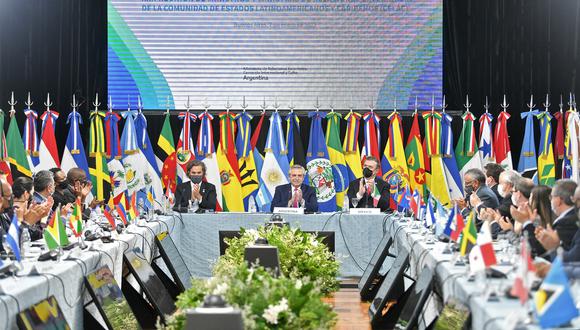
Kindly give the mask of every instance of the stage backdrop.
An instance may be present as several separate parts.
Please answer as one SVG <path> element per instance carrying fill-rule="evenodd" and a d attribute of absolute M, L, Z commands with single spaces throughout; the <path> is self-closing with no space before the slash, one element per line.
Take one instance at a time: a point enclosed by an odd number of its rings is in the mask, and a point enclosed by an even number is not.
<path fill-rule="evenodd" d="M 258 108 L 264 97 L 271 105 L 275 99 L 286 108 L 292 102 L 297 109 L 313 109 L 317 96 L 321 105 L 327 107 L 331 104 L 338 108 L 367 108 L 372 101 L 379 109 L 391 109 L 396 98 L 400 108 L 412 108 L 418 94 L 422 108 L 428 107 L 433 93 L 439 105 L 442 92 L 442 43 L 443 0 L 401 0 L 360 2 L 349 0 L 319 1 L 255 1 L 233 0 L 198 1 L 108 0 L 108 90 L 117 108 L 126 108 L 128 94 L 133 105 L 138 94 L 142 96 L 145 109 L 164 109 L 169 98 L 169 108 L 182 109 L 188 95 L 196 108 L 205 100 L 215 108 L 222 108 L 228 99 L 238 102 L 244 95 L 251 108 Z"/>

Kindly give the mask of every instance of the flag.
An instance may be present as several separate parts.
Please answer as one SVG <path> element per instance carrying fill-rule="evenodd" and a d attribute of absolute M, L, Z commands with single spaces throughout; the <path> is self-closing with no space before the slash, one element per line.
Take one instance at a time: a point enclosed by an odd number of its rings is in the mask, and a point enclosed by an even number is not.
<path fill-rule="evenodd" d="M 473 247 L 469 254 L 470 266 L 471 272 L 478 272 L 497 264 L 495 253 L 493 249 L 491 233 L 489 222 L 485 221 L 482 224 L 481 230 L 477 236 L 477 245 Z"/>
<path fill-rule="evenodd" d="M 454 228 L 452 228 L 452 230 L 450 234 L 450 239 L 453 241 L 457 242 L 461 234 L 465 227 L 464 219 L 463 216 L 457 206 L 456 204 L 454 207 Z"/>
<path fill-rule="evenodd" d="M 407 166 L 409 177 L 409 183 L 414 192 L 417 191 L 418 195 L 424 196 L 425 192 L 426 178 L 424 157 L 418 120 L 419 116 L 418 113 L 414 113 L 412 126 L 405 149 L 405 154 L 407 162 Z"/>
<path fill-rule="evenodd" d="M 217 152 L 217 158 L 220 168 L 220 175 L 222 187 L 222 198 L 223 202 L 222 207 L 224 211 L 244 212 L 244 208 L 241 180 L 236 147 L 234 141 L 235 131 L 236 127 L 235 122 L 235 115 L 228 112 L 220 113 L 220 141 Z"/>
<path fill-rule="evenodd" d="M 14 213 L 12 219 L 8 232 L 6 236 L 6 241 L 10 247 L 17 261 L 21 261 L 20 246 L 20 229 L 16 213 Z"/>
<path fill-rule="evenodd" d="M 117 214 L 125 226 L 126 224 L 127 226 L 129 220 L 127 214 L 126 208 L 127 206 L 126 202 L 125 193 L 124 192 L 121 196 L 120 200 L 116 206 L 115 208 L 117 212 Z"/>
<path fill-rule="evenodd" d="M 502 165 L 506 169 L 513 170 L 513 165 L 510 146 L 509 135 L 507 131 L 507 121 L 510 117 L 510 114 L 504 110 L 498 115 L 496 124 L 495 128 L 494 141 L 494 147 L 495 153 L 496 163 Z"/>
<path fill-rule="evenodd" d="M 432 200 L 431 198 L 428 198 L 426 208 L 425 222 L 424 223 L 425 227 L 430 227 L 436 224 L 436 219 L 433 205 Z"/>
<path fill-rule="evenodd" d="M 579 315 L 575 302 L 572 296 L 567 276 L 564 271 L 561 259 L 558 257 L 552 264 L 550 270 L 539 289 L 535 295 L 536 312 L 539 323 L 542 328 L 554 328 L 567 323 Z"/>
<path fill-rule="evenodd" d="M 39 144 L 37 130 L 37 122 L 38 116 L 37 112 L 31 109 L 29 105 L 28 105 L 24 112 L 26 119 L 25 123 L 22 137 L 29 164 L 30 169 L 34 172 L 36 172 L 35 168 L 39 163 L 39 155 L 38 146 Z M 28 95 L 28 104 L 30 104 L 30 92 Z"/>
<path fill-rule="evenodd" d="M 133 195 L 137 191 L 145 187 L 146 183 L 145 176 L 148 171 L 147 166 L 147 161 L 140 151 L 137 140 L 134 118 L 136 111 L 132 111 L 130 108 L 121 115 L 125 119 L 125 123 L 120 142 L 123 155 L 122 161 L 125 172 L 125 178 L 127 186 L 127 191 L 129 195 Z"/>
<path fill-rule="evenodd" d="M 105 135 L 103 127 L 103 117 L 105 117 L 105 112 L 99 112 L 97 108 L 90 113 L 89 142 L 89 172 L 93 187 L 93 195 L 99 200 L 104 200 L 106 196 L 110 195 L 111 188 L 110 184 L 111 180 L 110 173 L 107 165 L 106 156 L 106 144 Z"/>
<path fill-rule="evenodd" d="M 336 193 L 336 202 L 338 210 L 342 210 L 347 190 L 350 182 L 345 158 L 340 140 L 340 127 L 341 115 L 335 112 L 331 112 L 326 115 L 327 120 L 326 143 L 329 155 L 329 159 L 332 165 L 332 172 Z"/>
<path fill-rule="evenodd" d="M 462 130 L 455 150 L 455 154 L 458 168 L 460 172 L 461 179 L 463 179 L 465 172 L 469 169 L 474 168 L 483 169 L 480 156 L 478 149 L 474 126 L 474 115 L 468 111 L 462 115 L 463 123 Z"/>
<path fill-rule="evenodd" d="M 441 120 L 441 141 L 442 145 L 441 147 L 443 155 L 443 162 L 445 173 L 447 180 L 447 186 L 449 190 L 449 197 L 452 199 L 463 199 L 463 188 L 462 179 L 458 169 L 453 148 L 453 135 L 451 125 L 452 118 L 448 113 L 443 113 Z M 444 206 L 450 205 L 448 202 L 438 201 Z"/>
<path fill-rule="evenodd" d="M 400 193 L 409 183 L 409 177 L 403 142 L 403 135 L 401 129 L 401 117 L 399 113 L 394 111 L 387 117 L 390 121 L 387 142 L 383 154 L 381 163 L 383 180 L 389 184 L 392 188 L 390 198 L 390 208 L 394 210 L 397 209 L 397 204 L 396 198 Z"/>
<path fill-rule="evenodd" d="M 422 198 L 418 190 L 413 190 L 412 199 L 411 197 L 410 204 L 410 208 L 415 216 L 415 217 L 419 214 L 419 210 L 421 203 Z"/>
<path fill-rule="evenodd" d="M 177 182 L 177 172 L 176 152 L 170 120 L 170 116 L 169 112 L 166 112 L 164 121 L 160 135 L 157 143 L 160 148 L 164 151 L 166 155 L 161 172 L 161 179 L 164 186 L 167 186 L 168 184 L 171 191 L 175 191 L 176 186 Z"/>
<path fill-rule="evenodd" d="M 346 133 L 343 142 L 343 149 L 348 175 L 347 182 L 349 183 L 358 178 L 362 178 L 362 167 L 358 141 L 361 115 L 352 111 L 346 114 L 344 118 L 347 123 Z"/>
<path fill-rule="evenodd" d="M 122 154 L 119 134 L 118 123 L 121 117 L 116 113 L 112 111 L 111 105 L 108 112 L 106 113 L 104 122 L 105 126 L 106 150 L 107 165 L 109 173 L 111 188 L 116 203 L 118 203 L 123 192 L 127 190 L 127 183 L 125 170 L 123 165 L 120 160 L 122 158 Z"/>
<path fill-rule="evenodd" d="M 492 137 L 492 126 L 493 116 L 488 112 L 486 112 L 480 116 L 479 120 L 480 124 L 479 137 L 479 153 L 482 164 L 484 166 L 489 163 L 495 162 L 495 158 L 493 142 Z"/>
<path fill-rule="evenodd" d="M 460 252 L 461 256 L 467 255 L 476 244 L 477 240 L 477 230 L 475 225 L 474 212 L 472 210 L 468 217 L 466 225 L 462 232 L 460 243 Z"/>
<path fill-rule="evenodd" d="M 14 116 L 14 112 L 11 109 L 11 118 L 8 130 L 6 137 L 7 147 L 6 145 L 7 150 L 8 160 L 14 167 L 17 172 L 11 171 L 13 177 L 16 177 L 22 175 L 30 177 L 33 176 L 28 162 L 27 157 L 16 119 Z M 16 174 L 20 172 L 20 175 Z"/>
<path fill-rule="evenodd" d="M 9 160 L 7 149 L 6 140 L 3 128 L 4 128 L 4 113 L 0 108 L 0 128 L 2 128 L 0 131 L 0 171 L 4 172 L 6 180 L 8 183 L 12 184 L 12 178 Z"/>
<path fill-rule="evenodd" d="M 306 168 L 306 163 L 305 152 L 300 132 L 300 127 L 299 125 L 300 121 L 298 116 L 292 111 L 286 116 L 287 125 L 286 144 L 287 154 L 289 165 L 291 166 L 295 164 L 301 165 Z"/>
<path fill-rule="evenodd" d="M 515 278 L 514 283 L 510 291 L 510 295 L 519 297 L 520 302 L 523 306 L 528 300 L 529 292 L 531 282 L 529 278 L 529 274 L 536 271 L 535 270 L 527 242 L 527 239 L 521 239 L 520 265 L 517 270 Z"/>
<path fill-rule="evenodd" d="M 452 209 L 451 207 L 451 211 L 449 214 L 443 233 L 445 236 L 450 237 L 453 230 L 455 226 L 455 214 L 458 210 L 456 204 Z"/>
<path fill-rule="evenodd" d="M 308 113 L 311 120 L 311 125 L 308 149 L 306 157 L 307 163 L 307 172 L 310 186 L 315 188 L 320 212 L 333 212 L 337 210 L 336 199 L 336 192 L 332 168 L 332 165 L 329 159 L 329 153 L 324 138 L 324 134 L 322 128 L 322 119 L 327 115 L 323 112 L 316 111 Z"/>
<path fill-rule="evenodd" d="M 129 218 L 132 219 L 129 221 L 134 221 L 139 218 L 140 213 L 139 209 L 137 207 L 137 196 L 139 192 L 138 190 L 137 192 L 132 195 L 130 201 L 130 205 L 128 211 Z"/>
<path fill-rule="evenodd" d="M 55 123 L 59 116 L 58 112 L 48 109 L 41 115 L 42 125 L 42 130 L 39 151 L 39 163 L 35 169 L 36 171 L 45 170 L 50 170 L 51 168 L 60 167 L 60 161 L 58 153 L 58 148 L 55 137 Z"/>
<path fill-rule="evenodd" d="M 157 161 L 153 149 L 147 130 L 147 119 L 139 108 L 135 120 L 135 125 L 137 141 L 140 150 L 141 158 L 145 158 L 146 171 L 144 175 L 145 184 L 148 190 L 151 190 L 156 198 L 160 198 L 164 194 L 162 181 L 160 177 L 161 173 L 157 165 Z M 159 204 L 151 206 L 159 208 Z"/>
<path fill-rule="evenodd" d="M 43 233 L 44 238 L 46 243 L 49 250 L 53 250 L 58 248 L 59 246 L 63 247 L 69 245 L 69 241 L 67 236 L 65 227 L 63 221 L 61 220 L 60 207 L 57 207 L 53 213 Z"/>
<path fill-rule="evenodd" d="M 557 124 L 555 139 L 554 150 L 555 157 L 560 160 L 564 158 L 564 149 L 565 149 L 564 145 L 565 121 L 567 114 L 563 112 L 562 108 L 552 116 L 556 118 Z"/>
<path fill-rule="evenodd" d="M 555 182 L 555 165 L 552 141 L 552 124 L 551 126 L 552 115 L 547 111 L 542 111 L 536 115 L 540 122 L 540 131 L 541 135 L 540 142 L 538 160 L 538 182 L 542 185 L 552 186 Z"/>
<path fill-rule="evenodd" d="M 104 210 L 103 213 L 105 217 L 108 221 L 110 225 L 112 230 L 116 230 L 116 222 L 114 218 L 111 213 L 111 209 L 109 205 L 106 205 Z"/>
<path fill-rule="evenodd" d="M 252 136 L 251 141 L 251 147 L 253 151 L 254 160 L 258 177 L 259 187 L 257 191 L 255 196 L 255 200 L 257 208 L 260 212 L 270 212 L 270 206 L 272 197 L 269 192 L 264 182 L 260 176 L 263 167 L 264 157 L 256 148 L 258 138 L 264 121 L 265 115 L 265 111 L 263 111 L 261 115 L 257 126 Z"/>
<path fill-rule="evenodd" d="M 565 149 L 565 153 L 562 165 L 562 178 L 568 178 L 573 180 L 578 183 L 580 179 L 579 171 L 578 167 L 580 166 L 579 161 L 578 143 L 580 124 L 580 117 L 577 112 L 570 110 L 567 113 L 567 119 L 566 124 L 567 128 L 564 143 Z"/>
<path fill-rule="evenodd" d="M 213 116 L 207 111 L 200 114 L 198 117 L 201 121 L 200 128 L 198 133 L 197 150 L 197 159 L 202 161 L 206 166 L 207 171 L 206 174 L 206 181 L 213 184 L 216 189 L 217 202 L 216 207 L 216 211 L 222 211 L 222 188 L 218 163 L 213 136 L 213 131 L 212 124 Z"/>
<path fill-rule="evenodd" d="M 83 170 L 87 176 L 90 174 L 89 170 L 81 133 L 79 128 L 79 124 L 82 124 L 82 116 L 79 114 L 74 107 L 72 111 L 67 118 L 67 124 L 69 124 L 69 130 L 61 163 L 62 170 L 66 173 L 73 168 L 79 168 Z"/>
<path fill-rule="evenodd" d="M 183 125 L 180 134 L 178 142 L 176 146 L 176 151 L 177 173 L 179 179 L 183 182 L 189 181 L 186 171 L 187 164 L 190 160 L 194 159 L 194 149 L 193 141 L 191 135 L 191 129 L 192 123 L 197 120 L 197 116 L 188 110 L 184 112 L 180 112 L 178 118 L 183 120 Z M 219 200 L 220 205 L 222 200 Z"/>
<path fill-rule="evenodd" d="M 443 162 L 441 148 L 441 137 L 442 133 L 441 126 L 441 121 L 442 117 L 440 113 L 433 111 L 428 111 L 423 113 L 423 117 L 425 121 L 426 132 L 425 137 L 425 145 L 424 149 L 429 158 L 425 157 L 426 170 L 428 164 L 427 159 L 430 160 L 430 173 L 428 173 L 428 188 L 432 197 L 434 197 L 437 201 L 446 205 L 451 201 L 448 184 L 448 180 Z"/>
<path fill-rule="evenodd" d="M 533 119 L 538 113 L 537 109 L 532 111 L 522 112 L 520 117 L 525 120 L 525 127 L 524 134 L 520 156 L 517 170 L 523 175 L 530 178 L 536 173 L 534 173 L 537 169 L 537 163 L 535 141 L 535 137 L 533 123 Z"/>
<path fill-rule="evenodd" d="M 82 215 L 82 211 L 80 198 L 77 198 L 76 203 L 75 201 L 74 206 L 71 214 L 69 218 L 69 224 L 72 231 L 75 236 L 76 237 L 80 237 L 82 234 L 83 228 Z"/>
<path fill-rule="evenodd" d="M 263 164 L 260 173 L 260 183 L 265 185 L 268 191 L 270 196 L 274 196 L 275 189 L 278 185 L 287 184 L 288 182 L 287 176 L 289 172 L 289 163 L 288 163 L 286 146 L 282 129 L 281 120 L 280 116 L 278 112 L 273 112 L 270 118 L 270 125 L 264 152 L 265 152 Z"/>
<path fill-rule="evenodd" d="M 379 125 L 380 117 L 373 111 L 364 114 L 363 119 L 365 121 L 364 132 L 364 136 L 365 136 L 362 153 L 362 164 L 364 164 L 366 157 L 371 156 L 375 157 L 376 159 L 380 159 L 379 152 L 380 136 L 380 132 Z M 382 177 L 382 169 L 379 167 L 377 175 Z"/>
<path fill-rule="evenodd" d="M 245 210 L 248 211 L 249 202 L 250 196 L 255 196 L 258 190 L 259 184 L 258 174 L 254 159 L 254 152 L 251 143 L 251 122 L 252 116 L 246 112 L 242 112 L 235 117 L 238 123 L 238 130 L 236 138 L 236 149 L 238 153 L 238 163 L 240 174 L 242 193 L 243 201 Z"/>
<path fill-rule="evenodd" d="M 404 210 L 405 209 L 410 209 L 411 201 L 411 195 L 409 186 L 408 185 L 404 187 L 402 192 L 399 192 L 399 195 L 397 199 L 397 203 L 399 208 Z"/>
<path fill-rule="evenodd" d="M 105 116 L 105 124 L 106 146 L 106 154 L 108 159 L 122 159 L 122 153 L 118 128 L 118 124 L 121 118 L 118 114 L 109 109 Z"/>

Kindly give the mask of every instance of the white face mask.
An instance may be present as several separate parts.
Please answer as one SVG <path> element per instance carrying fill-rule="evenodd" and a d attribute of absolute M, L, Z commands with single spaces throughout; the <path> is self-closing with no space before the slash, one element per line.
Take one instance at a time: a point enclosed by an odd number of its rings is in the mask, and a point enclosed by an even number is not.
<path fill-rule="evenodd" d="M 517 206 L 518 205 L 518 201 L 516 196 L 517 195 L 513 194 L 511 196 L 511 201 L 514 206 Z"/>
<path fill-rule="evenodd" d="M 500 184 L 498 184 L 498 191 L 499 195 L 503 198 L 505 198 L 507 194 L 506 193 L 505 188 L 504 190 L 504 185 Z"/>

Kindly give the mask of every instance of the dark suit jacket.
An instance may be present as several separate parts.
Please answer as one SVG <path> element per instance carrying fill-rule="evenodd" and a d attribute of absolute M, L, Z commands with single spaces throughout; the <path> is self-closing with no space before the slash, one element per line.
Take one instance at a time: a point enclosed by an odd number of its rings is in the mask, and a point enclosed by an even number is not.
<path fill-rule="evenodd" d="M 202 181 L 200 185 L 200 193 L 202 196 L 202 200 L 199 206 L 200 209 L 211 210 L 215 210 L 217 203 L 217 196 L 215 187 L 213 184 L 203 181 Z M 186 208 L 189 206 L 189 202 L 191 198 L 192 191 L 191 182 L 188 181 L 177 185 L 175 193 L 175 208 Z"/>
<path fill-rule="evenodd" d="M 566 250 L 569 250 L 572 244 L 573 238 L 578 230 L 576 210 L 571 208 L 563 217 L 558 220 L 552 225 L 553 229 L 557 231 L 559 237 L 561 242 L 561 246 Z"/>
<path fill-rule="evenodd" d="M 579 262 L 580 260 L 580 230 L 578 230 L 574 236 L 569 250 L 563 252 L 563 262 Z"/>
<path fill-rule="evenodd" d="M 378 202 L 377 207 L 381 209 L 382 212 L 389 210 L 389 202 L 390 194 L 387 183 L 382 180 L 381 178 L 375 177 L 375 183 L 380 193 L 380 198 Z M 360 179 L 353 180 L 349 185 L 347 193 L 349 200 L 349 204 L 351 208 L 355 206 L 352 205 L 352 198 L 356 198 L 359 190 L 361 177 Z M 358 204 L 356 208 L 373 208 L 373 201 L 372 196 L 370 196 L 365 192 Z"/>
<path fill-rule="evenodd" d="M 293 190 L 291 184 L 280 185 L 276 187 L 274 196 L 271 203 L 271 211 L 273 211 L 275 207 L 288 207 L 288 201 L 292 198 Z M 305 202 L 304 206 L 305 212 L 318 212 L 318 204 L 315 189 L 303 183 L 300 188 L 302 192 L 302 196 Z"/>
<path fill-rule="evenodd" d="M 543 255 L 546 251 L 544 247 L 542 245 L 537 239 L 535 235 L 535 232 L 536 226 L 532 223 L 531 222 L 525 226 L 522 230 L 522 235 L 524 235 L 524 232 L 527 232 L 528 241 L 530 245 L 532 256 L 533 257 Z"/>
<path fill-rule="evenodd" d="M 488 186 L 482 186 L 475 192 L 481 201 L 481 204 L 476 211 L 476 212 L 483 208 L 487 208 L 498 209 L 499 202 L 495 194 Z M 482 221 L 476 217 L 476 226 L 479 231 Z M 466 218 L 471 210 L 469 209 L 462 215 Z"/>

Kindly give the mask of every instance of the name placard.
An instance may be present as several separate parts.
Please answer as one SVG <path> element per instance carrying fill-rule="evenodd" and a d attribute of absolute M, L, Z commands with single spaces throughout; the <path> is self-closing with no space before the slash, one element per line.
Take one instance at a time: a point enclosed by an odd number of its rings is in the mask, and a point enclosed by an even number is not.
<path fill-rule="evenodd" d="M 284 214 L 304 214 L 304 208 L 298 208 L 280 207 L 275 207 L 273 211 L 273 213 Z"/>
<path fill-rule="evenodd" d="M 350 214 L 361 215 L 373 215 L 380 214 L 381 212 L 380 208 L 353 208 L 349 210 L 350 212 Z"/>

